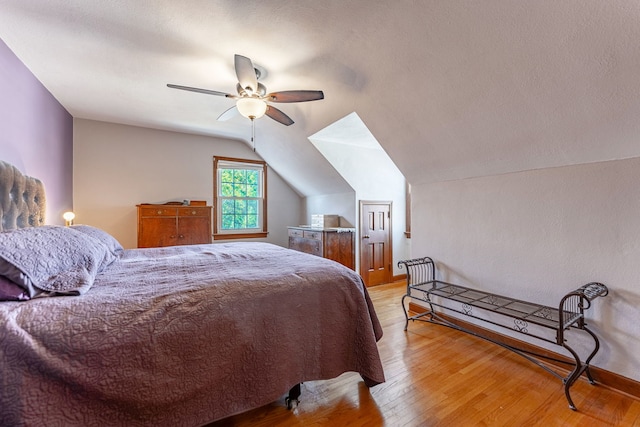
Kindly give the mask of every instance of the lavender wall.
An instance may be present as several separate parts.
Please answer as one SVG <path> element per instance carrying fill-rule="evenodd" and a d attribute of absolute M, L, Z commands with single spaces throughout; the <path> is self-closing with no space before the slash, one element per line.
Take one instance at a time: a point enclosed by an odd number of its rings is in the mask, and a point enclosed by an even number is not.
<path fill-rule="evenodd" d="M 39 178 L 44 182 L 47 195 L 47 224 L 63 224 L 62 213 L 73 208 L 72 188 L 73 118 L 8 47 L 4 42 L 0 39 L 0 159 L 16 166 L 25 174 Z"/>

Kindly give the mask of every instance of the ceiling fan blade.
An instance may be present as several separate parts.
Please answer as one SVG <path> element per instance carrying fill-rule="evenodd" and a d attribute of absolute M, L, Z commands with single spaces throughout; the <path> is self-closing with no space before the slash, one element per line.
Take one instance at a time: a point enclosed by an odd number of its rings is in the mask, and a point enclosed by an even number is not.
<path fill-rule="evenodd" d="M 251 59 L 248 58 L 241 55 L 236 54 L 234 58 L 235 69 L 238 80 L 242 88 L 246 90 L 248 88 L 252 93 L 256 93 L 258 89 L 258 83 L 255 69 Z"/>
<path fill-rule="evenodd" d="M 219 121 L 226 121 L 236 116 L 240 113 L 235 105 L 223 112 L 217 119 Z"/>
<path fill-rule="evenodd" d="M 294 123 L 294 121 L 282 111 L 276 108 L 271 106 L 267 106 L 266 115 L 276 121 L 286 126 L 288 126 Z"/>
<path fill-rule="evenodd" d="M 167 84 L 168 87 L 171 88 L 189 91 L 212 95 L 223 96 L 230 98 L 236 98 L 236 96 L 222 92 L 205 89 L 198 88 L 178 85 L 171 84 Z"/>
<path fill-rule="evenodd" d="M 268 94 L 269 101 L 276 102 L 286 103 L 311 101 L 324 99 L 324 95 L 323 91 L 315 90 L 293 90 L 287 91 L 275 92 Z"/>

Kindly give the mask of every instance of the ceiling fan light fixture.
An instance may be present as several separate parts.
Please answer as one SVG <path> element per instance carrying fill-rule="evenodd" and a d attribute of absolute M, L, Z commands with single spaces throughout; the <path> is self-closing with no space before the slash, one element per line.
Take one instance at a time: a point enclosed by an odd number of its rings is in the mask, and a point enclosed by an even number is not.
<path fill-rule="evenodd" d="M 224 97 L 237 100 L 235 106 L 229 109 L 219 116 L 217 120 L 226 120 L 238 112 L 244 117 L 252 121 L 265 115 L 277 122 L 286 126 L 292 125 L 294 121 L 282 111 L 267 103 L 267 101 L 275 103 L 288 103 L 312 101 L 324 99 L 324 93 L 320 90 L 292 90 L 267 93 L 266 86 L 257 80 L 265 77 L 267 73 L 265 69 L 256 65 L 247 57 L 236 54 L 234 58 L 234 67 L 238 81 L 236 85 L 237 95 L 207 89 L 171 84 L 166 85 L 171 88 Z"/>
<path fill-rule="evenodd" d="M 257 119 L 265 115 L 267 108 L 267 104 L 263 99 L 247 97 L 238 99 L 236 106 L 241 115 L 252 120 Z"/>

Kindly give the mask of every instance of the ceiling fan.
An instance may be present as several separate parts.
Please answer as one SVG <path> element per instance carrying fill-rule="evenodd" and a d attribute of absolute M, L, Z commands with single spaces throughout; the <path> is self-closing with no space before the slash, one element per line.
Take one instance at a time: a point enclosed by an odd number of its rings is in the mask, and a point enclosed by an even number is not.
<path fill-rule="evenodd" d="M 170 88 L 178 89 L 213 95 L 222 96 L 236 100 L 236 105 L 228 109 L 219 116 L 217 120 L 226 120 L 238 113 L 252 121 L 265 115 L 282 124 L 288 126 L 295 123 L 290 117 L 280 110 L 268 104 L 268 102 L 281 103 L 289 103 L 311 101 L 324 99 L 324 93 L 319 90 L 295 90 L 267 93 L 265 86 L 258 81 L 263 73 L 257 68 L 249 58 L 236 54 L 234 58 L 235 71 L 238 81 L 236 87 L 237 95 L 206 89 L 170 84 L 166 84 Z"/>

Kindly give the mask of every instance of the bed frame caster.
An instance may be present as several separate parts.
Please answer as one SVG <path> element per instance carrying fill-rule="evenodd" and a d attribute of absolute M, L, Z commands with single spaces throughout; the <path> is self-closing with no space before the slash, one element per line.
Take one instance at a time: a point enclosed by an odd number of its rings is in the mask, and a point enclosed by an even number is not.
<path fill-rule="evenodd" d="M 299 397 L 301 393 L 301 382 L 290 389 L 288 396 L 285 399 L 285 403 L 288 410 L 292 410 L 293 408 L 298 406 L 299 402 Z"/>

